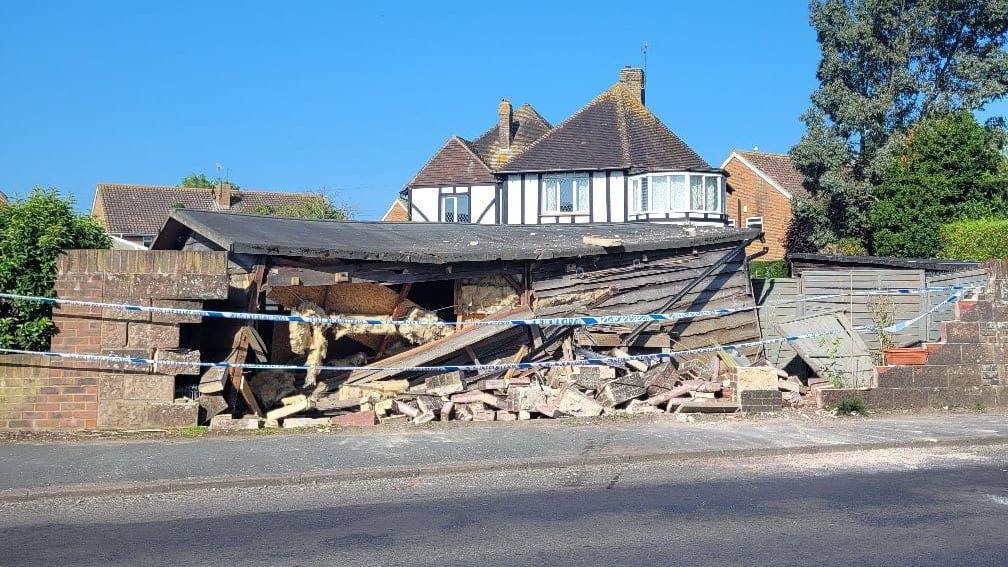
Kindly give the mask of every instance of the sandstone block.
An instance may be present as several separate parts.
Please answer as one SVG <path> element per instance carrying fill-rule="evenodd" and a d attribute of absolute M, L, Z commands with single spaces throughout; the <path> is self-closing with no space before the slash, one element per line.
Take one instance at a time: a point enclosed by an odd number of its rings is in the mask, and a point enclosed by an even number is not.
<path fill-rule="evenodd" d="M 150 323 L 130 322 L 127 333 L 128 338 L 127 345 L 131 348 L 174 348 L 179 346 L 180 336 L 180 330 L 178 326 L 173 324 Z"/>
<path fill-rule="evenodd" d="M 193 349 L 174 349 L 158 348 L 155 352 L 154 357 L 155 361 L 154 372 L 159 374 L 182 375 L 200 375 L 203 369 L 198 363 L 200 362 L 200 351 Z M 192 363 L 187 365 L 177 364 L 171 363 Z"/>

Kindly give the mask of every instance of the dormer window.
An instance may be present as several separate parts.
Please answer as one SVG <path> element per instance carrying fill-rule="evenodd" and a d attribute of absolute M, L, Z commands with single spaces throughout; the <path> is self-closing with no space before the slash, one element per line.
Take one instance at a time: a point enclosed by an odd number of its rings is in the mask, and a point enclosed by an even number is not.
<path fill-rule="evenodd" d="M 542 177 L 542 193 L 543 213 L 555 214 L 560 213 L 574 213 L 587 214 L 589 210 L 589 179 L 587 174 L 562 174 Z"/>

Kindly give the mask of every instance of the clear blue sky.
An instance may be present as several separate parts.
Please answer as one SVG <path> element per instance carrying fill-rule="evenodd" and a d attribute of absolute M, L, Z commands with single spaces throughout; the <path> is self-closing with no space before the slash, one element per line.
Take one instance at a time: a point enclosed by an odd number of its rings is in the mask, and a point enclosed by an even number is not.
<path fill-rule="evenodd" d="M 804 0 L 770 3 L 745 1 L 640 3 L 624 6 L 610 2 L 502 2 L 453 4 L 358 2 L 346 7 L 330 2 L 4 2 L 0 14 L 0 190 L 17 196 L 35 185 L 55 186 L 76 196 L 79 208 L 89 210 L 96 182 L 175 184 L 190 171 L 216 175 L 215 164 L 224 164 L 234 182 L 246 188 L 337 191 L 365 220 L 379 217 L 401 188 L 452 133 L 471 139 L 494 124 L 499 99 L 532 104 L 551 122 L 558 123 L 615 81 L 620 66 L 641 63 L 640 43 L 649 42 L 647 100 L 651 110 L 711 164 L 718 165 L 733 146 L 785 152 L 802 134 L 799 118 L 816 83 L 817 47 Z"/>

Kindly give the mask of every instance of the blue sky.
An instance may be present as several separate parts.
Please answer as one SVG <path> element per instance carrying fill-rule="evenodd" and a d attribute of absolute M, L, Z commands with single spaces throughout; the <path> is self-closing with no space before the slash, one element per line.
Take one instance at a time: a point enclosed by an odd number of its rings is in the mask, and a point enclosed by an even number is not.
<path fill-rule="evenodd" d="M 650 109 L 708 161 L 717 166 L 734 146 L 784 152 L 801 137 L 800 116 L 814 87 L 818 50 L 804 0 L 768 4 L 748 1 L 635 3 L 632 7 L 607 2 L 401 3 L 364 2 L 345 7 L 331 2 L 5 2 L 0 9 L 0 188 L 14 196 L 36 185 L 55 186 L 76 196 L 80 209 L 89 210 L 96 182 L 174 184 L 191 171 L 214 176 L 219 162 L 235 183 L 247 188 L 336 191 L 364 220 L 379 217 L 400 189 L 452 133 L 471 139 L 494 124 L 499 99 L 532 104 L 550 121 L 557 124 L 614 82 L 621 65 L 641 63 L 640 43 L 649 42 L 647 100 Z"/>

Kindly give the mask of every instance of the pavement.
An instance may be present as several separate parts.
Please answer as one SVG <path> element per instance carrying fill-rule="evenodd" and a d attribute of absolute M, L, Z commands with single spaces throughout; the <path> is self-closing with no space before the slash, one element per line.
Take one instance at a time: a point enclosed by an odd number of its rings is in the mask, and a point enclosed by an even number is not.
<path fill-rule="evenodd" d="M 666 416 L 629 420 L 564 420 L 434 426 L 391 430 L 381 428 L 322 433 L 251 436 L 211 436 L 193 439 L 46 442 L 42 443 L 10 442 L 0 445 L 0 501 L 109 494 L 139 494 L 247 486 L 275 486 L 368 479 L 386 479 L 503 470 L 539 470 L 578 466 L 682 461 L 732 455 L 740 457 L 848 452 L 874 449 L 1008 444 L 1008 414 L 939 413 L 926 415 L 820 419 L 799 416 L 779 419 L 683 423 Z"/>
<path fill-rule="evenodd" d="M 278 486 L 202 489 L 173 493 L 92 496 L 0 503 L 0 564 L 12 566 L 45 565 L 113 566 L 238 564 L 279 566 L 322 565 L 442 566 L 447 565 L 831 565 L 1004 566 L 1008 562 L 1008 456 L 1002 446 L 864 450 L 811 455 L 728 457 L 633 464 L 621 463 L 363 480 Z"/>

